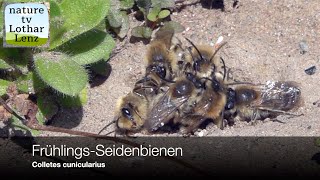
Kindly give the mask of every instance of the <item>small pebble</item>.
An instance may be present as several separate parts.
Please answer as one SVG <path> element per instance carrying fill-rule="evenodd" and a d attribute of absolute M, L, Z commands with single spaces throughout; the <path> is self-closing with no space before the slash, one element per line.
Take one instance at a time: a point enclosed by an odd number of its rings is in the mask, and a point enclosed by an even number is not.
<path fill-rule="evenodd" d="M 305 41 L 301 41 L 299 44 L 300 52 L 301 54 L 305 54 L 308 50 L 308 46 L 306 42 Z"/>
<path fill-rule="evenodd" d="M 309 75 L 311 75 L 315 74 L 316 70 L 316 66 L 312 66 L 312 67 L 305 69 L 305 73 Z"/>

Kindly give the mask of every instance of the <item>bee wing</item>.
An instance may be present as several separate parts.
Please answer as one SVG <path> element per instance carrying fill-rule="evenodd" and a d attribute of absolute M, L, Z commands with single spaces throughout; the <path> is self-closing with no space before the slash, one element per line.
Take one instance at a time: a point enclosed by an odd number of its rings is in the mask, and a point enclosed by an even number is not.
<path fill-rule="evenodd" d="M 285 111 L 292 109 L 297 106 L 300 102 L 301 96 L 300 98 L 301 93 L 297 83 L 296 82 L 288 81 L 268 81 L 265 85 L 260 87 L 260 101 L 256 102 L 257 103 L 253 106 L 267 108 L 278 110 Z"/>
<path fill-rule="evenodd" d="M 153 103 L 151 111 L 148 113 L 146 122 L 145 123 L 145 127 L 146 127 L 148 131 L 154 131 L 156 130 L 165 124 L 171 119 L 172 119 L 180 106 L 186 102 L 187 102 L 188 98 L 189 97 L 185 96 L 178 98 L 171 98 L 171 97 L 167 91 L 164 95 L 160 97 Z"/>

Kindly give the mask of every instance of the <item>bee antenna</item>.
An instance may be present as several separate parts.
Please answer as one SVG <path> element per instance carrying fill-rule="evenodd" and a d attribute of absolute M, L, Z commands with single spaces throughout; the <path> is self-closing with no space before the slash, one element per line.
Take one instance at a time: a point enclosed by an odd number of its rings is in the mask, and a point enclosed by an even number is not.
<path fill-rule="evenodd" d="M 199 49 L 195 46 L 195 44 L 190 40 L 188 38 L 185 38 L 196 50 L 198 52 L 199 55 L 200 56 L 201 60 L 204 60 L 201 53 L 200 52 Z M 191 53 L 191 52 L 190 52 Z M 192 55 L 192 54 L 191 55 Z"/>
<path fill-rule="evenodd" d="M 118 119 L 111 122 L 104 127 L 99 131 L 98 135 L 102 133 L 100 132 L 102 132 L 108 127 L 112 124 L 116 123 L 116 122 L 119 118 Z"/>
<path fill-rule="evenodd" d="M 116 132 L 116 130 L 112 130 L 114 131 L 109 132 L 106 134 L 104 135 L 106 136 L 114 132 Z"/>
<path fill-rule="evenodd" d="M 210 63 L 214 57 L 217 53 L 227 42 L 223 42 L 222 44 L 217 47 L 217 50 L 216 48 L 213 54 L 210 59 Z"/>
<path fill-rule="evenodd" d="M 220 58 L 223 64 L 224 73 L 223 74 L 223 82 L 225 80 L 226 74 L 226 68 L 224 59 L 221 57 Z"/>

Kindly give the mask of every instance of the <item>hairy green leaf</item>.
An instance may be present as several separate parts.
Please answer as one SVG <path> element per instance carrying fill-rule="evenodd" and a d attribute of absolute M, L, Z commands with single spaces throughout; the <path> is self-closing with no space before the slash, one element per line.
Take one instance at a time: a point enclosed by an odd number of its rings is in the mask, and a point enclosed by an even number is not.
<path fill-rule="evenodd" d="M 45 82 L 41 80 L 41 78 L 36 74 L 38 73 L 32 73 L 33 89 L 35 93 L 36 93 L 40 92 L 44 90 L 48 87 Z"/>
<path fill-rule="evenodd" d="M 53 49 L 68 41 L 81 34 L 93 28 L 97 25 L 104 19 L 108 12 L 110 6 L 109 1 L 103 0 L 81 0 L 74 1 L 68 0 L 64 0 L 61 4 L 57 4 L 60 9 L 62 18 L 59 20 L 64 23 L 61 26 L 51 30 L 52 35 L 50 38 L 51 42 L 50 43 L 50 49 Z M 55 16 L 58 17 L 60 16 Z"/>
<path fill-rule="evenodd" d="M 122 17 L 119 10 L 115 9 L 116 10 L 110 10 L 108 15 L 107 18 L 109 23 L 111 27 L 118 28 L 122 25 Z"/>
<path fill-rule="evenodd" d="M 2 5 L 3 7 L 2 3 L 4 2 L 0 2 L 0 6 L 1 4 L 0 9 L 0 38 L 2 38 L 3 34 L 3 30 L 2 32 L 3 28 L 3 22 L 4 24 L 3 15 L 3 10 Z M 1 47 L 2 45 L 3 44 L 0 45 Z"/>
<path fill-rule="evenodd" d="M 48 85 L 54 89 L 64 94 L 72 96 L 76 96 L 85 86 L 87 82 L 88 78 L 87 73 L 83 67 L 76 62 L 68 59 L 70 58 L 63 54 L 56 55 L 54 51 L 49 53 L 47 52 L 36 54 L 34 63 L 35 65 L 35 69 L 40 78 Z"/>
<path fill-rule="evenodd" d="M 2 59 L 1 58 L 0 56 L 0 69 L 7 69 L 12 68 L 7 62 Z"/>
<path fill-rule="evenodd" d="M 57 114 L 59 109 L 54 97 L 47 94 L 40 93 L 37 98 L 38 111 L 36 115 L 39 124 L 44 124 L 54 117 L 53 116 Z"/>
<path fill-rule="evenodd" d="M 127 34 L 129 30 L 130 26 L 129 22 L 129 18 L 127 14 L 125 13 L 127 12 L 121 11 L 120 14 L 122 18 L 122 23 L 121 27 L 115 30 L 117 34 L 120 38 L 124 38 Z"/>
<path fill-rule="evenodd" d="M 132 8 L 134 4 L 134 0 L 120 0 L 120 8 L 126 10 Z"/>
<path fill-rule="evenodd" d="M 158 18 L 159 13 L 161 10 L 161 8 L 157 6 L 155 7 L 153 7 L 150 11 L 147 16 L 148 20 L 153 21 L 151 22 L 155 22 Z"/>
<path fill-rule="evenodd" d="M 70 41 L 66 43 L 57 50 L 64 52 L 68 52 L 70 55 L 69 60 L 76 62 L 77 64 L 84 65 L 93 63 L 98 61 L 104 58 L 109 58 L 109 56 L 111 52 L 115 46 L 115 42 L 111 36 L 105 32 L 97 30 L 92 30 L 80 35 L 77 39 Z"/>
<path fill-rule="evenodd" d="M 104 19 L 93 29 L 101 31 L 106 32 L 106 30 L 110 28 L 110 26 L 106 19 Z"/>
<path fill-rule="evenodd" d="M 151 38 L 152 32 L 152 30 L 148 27 L 140 26 L 136 26 L 138 27 L 133 28 L 131 33 L 132 33 L 133 36 L 141 38 Z"/>
<path fill-rule="evenodd" d="M 172 8 L 176 5 L 175 4 L 174 0 L 160 0 L 162 1 L 158 0 L 151 0 L 152 4 L 152 7 L 159 6 L 161 8 Z"/>
<path fill-rule="evenodd" d="M 149 8 L 150 10 L 152 3 L 151 5 L 151 0 L 136 0 L 137 6 L 139 7 L 140 11 L 141 11 L 145 14 L 148 14 L 149 12 Z"/>
<path fill-rule="evenodd" d="M 0 80 L 0 96 L 4 95 L 5 93 L 6 95 L 7 89 L 7 88 L 11 82 L 1 79 Z"/>
<path fill-rule="evenodd" d="M 0 61 L 5 62 L 6 62 L 7 65 L 13 65 L 21 70 L 25 69 L 28 63 L 28 59 L 23 56 L 24 55 L 23 53 L 24 49 L 14 48 L 5 48 L 2 46 L 3 40 L 1 37 L 0 42 Z M 2 66 L 5 67 L 6 65 Z M 1 62 L 0 64 L 2 64 Z"/>
<path fill-rule="evenodd" d="M 158 16 L 158 17 L 162 19 L 165 18 L 170 15 L 170 11 L 168 10 L 164 10 L 160 11 L 160 12 Z"/>
<path fill-rule="evenodd" d="M 15 82 L 17 86 L 17 88 L 20 92 L 27 93 L 30 91 L 31 92 L 33 92 L 33 81 L 32 83 L 33 74 L 34 73 L 30 72 L 28 74 L 20 76 Z"/>
<path fill-rule="evenodd" d="M 147 16 L 148 20 L 149 20 L 153 22 L 157 21 L 157 15 L 159 14 L 155 14 L 150 12 Z"/>
<path fill-rule="evenodd" d="M 27 131 L 31 132 L 32 136 L 36 136 L 40 134 L 40 131 L 32 129 L 31 129 L 23 124 L 21 121 L 21 120 L 14 116 L 13 115 L 10 119 L 11 124 L 14 126 L 14 129 L 22 130 L 23 131 Z"/>
<path fill-rule="evenodd" d="M 88 92 L 87 88 L 84 88 L 78 95 L 74 97 L 70 96 L 59 96 L 59 101 L 61 105 L 67 108 L 78 107 L 80 107 L 86 104 L 87 102 L 87 90 Z"/>

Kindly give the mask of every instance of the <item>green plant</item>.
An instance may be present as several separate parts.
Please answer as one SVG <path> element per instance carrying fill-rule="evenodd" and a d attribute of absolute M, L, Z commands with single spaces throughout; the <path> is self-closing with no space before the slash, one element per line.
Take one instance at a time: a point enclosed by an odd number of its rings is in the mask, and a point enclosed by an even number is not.
<path fill-rule="evenodd" d="M 130 28 L 132 36 L 149 39 L 155 29 L 161 26 L 173 28 L 177 32 L 182 32 L 184 27 L 168 18 L 174 5 L 174 0 L 165 0 L 161 1 L 153 0 L 83 0 L 79 1 L 65 0 L 50 0 L 50 46 L 47 48 L 2 48 L 3 41 L 2 34 L 3 15 L 0 18 L 0 96 L 5 99 L 13 105 L 17 104 L 26 103 L 30 105 L 29 109 L 23 109 L 27 112 L 36 112 L 36 114 L 20 114 L 23 116 L 32 116 L 31 119 L 36 119 L 37 123 L 44 124 L 49 120 L 57 113 L 60 106 L 67 107 L 78 107 L 83 105 L 87 102 L 88 82 L 89 77 L 88 68 L 96 74 L 107 76 L 110 73 L 106 62 L 109 58 L 112 50 L 115 46 L 114 38 L 109 34 L 110 30 L 116 33 L 118 38 L 122 39 L 126 37 Z M 130 27 L 129 15 L 134 12 L 143 15 L 144 23 L 140 26 L 134 27 Z M 15 116 L 11 116 L 11 124 L 22 129 L 28 129 L 22 119 Z M 31 101 L 14 95 L 15 90 L 20 94 L 25 95 L 29 94 L 36 97 L 36 110 Z M 3 2 L 16 2 L 24 0 L 6 0 L 0 2 L 1 15 L 3 13 Z M 0 103 L 0 117 L 5 112 L 5 102 Z M 27 2 L 38 2 L 38 0 L 30 0 Z M 33 134 L 38 133 L 29 129 Z M 10 87 L 14 84 L 14 88 Z M 7 91 L 11 88 L 11 92 Z"/>
<path fill-rule="evenodd" d="M 170 16 L 171 12 L 170 10 L 175 6 L 174 0 L 164 0 L 160 1 L 156 0 L 111 0 L 111 8 L 107 17 L 107 22 L 109 25 L 120 38 L 124 38 L 127 34 L 130 28 L 128 13 L 134 9 L 134 6 L 138 7 L 138 13 L 143 15 L 144 22 L 142 25 L 138 26 L 132 28 L 131 35 L 135 37 L 142 38 L 150 39 L 152 35 L 153 30 L 154 30 L 160 26 L 164 25 L 168 23 L 178 32 L 182 32 L 184 29 L 179 23 L 171 21 L 166 21 L 166 18 Z"/>
<path fill-rule="evenodd" d="M 79 1 L 65 0 L 50 0 L 50 47 L 46 48 L 27 48 L 23 49 L 19 48 L 2 48 L 2 32 L 0 38 L 0 96 L 5 97 L 6 90 L 10 84 L 15 84 L 19 93 L 34 94 L 37 98 L 38 112 L 37 119 L 40 123 L 44 123 L 56 113 L 60 105 L 68 107 L 81 106 L 86 102 L 87 96 L 88 73 L 87 67 L 108 59 L 112 50 L 115 46 L 115 42 L 111 35 L 106 32 L 106 28 L 99 28 L 99 26 L 105 19 L 109 12 L 110 4 L 109 0 L 83 0 Z M 2 31 L 3 17 L 0 15 L 0 32 Z M 17 0 L 5 0 L 5 2 L 17 2 Z M 1 7 L 1 15 L 3 12 L 3 8 Z M 18 122 L 13 119 L 14 124 Z M 37 1 L 38 0 L 32 0 L 28 2 Z"/>

